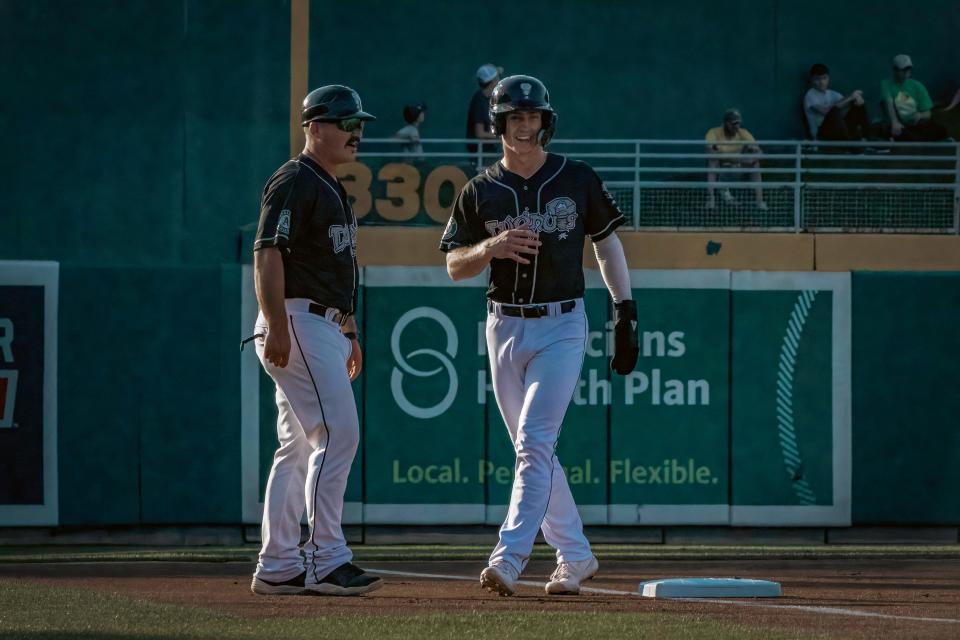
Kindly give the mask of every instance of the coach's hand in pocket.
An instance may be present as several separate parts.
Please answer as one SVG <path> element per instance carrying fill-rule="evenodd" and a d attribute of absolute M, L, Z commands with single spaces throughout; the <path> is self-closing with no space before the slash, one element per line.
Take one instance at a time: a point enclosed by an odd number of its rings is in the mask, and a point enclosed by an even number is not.
<path fill-rule="evenodd" d="M 289 331 L 285 325 L 278 328 L 270 327 L 264 341 L 264 359 L 271 363 L 275 366 L 283 369 L 288 363 L 291 346 Z"/>
<path fill-rule="evenodd" d="M 347 370 L 351 382 L 355 380 L 361 372 L 363 361 L 362 353 L 360 344 L 357 338 L 351 338 L 351 353 L 347 361 Z"/>

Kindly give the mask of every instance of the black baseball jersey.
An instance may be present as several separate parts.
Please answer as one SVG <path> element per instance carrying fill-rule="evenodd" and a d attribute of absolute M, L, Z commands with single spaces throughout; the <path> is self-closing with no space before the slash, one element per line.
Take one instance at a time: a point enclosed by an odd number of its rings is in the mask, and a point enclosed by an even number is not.
<path fill-rule="evenodd" d="M 302 154 L 282 165 L 269 179 L 263 191 L 259 223 L 254 250 L 277 246 L 282 253 L 285 281 L 285 298 L 307 298 L 326 306 L 335 307 L 345 312 L 353 313 L 356 307 L 358 276 L 356 257 L 357 223 L 345 191 L 339 181 L 308 156 Z"/>
<path fill-rule="evenodd" d="M 522 265 L 510 259 L 493 259 L 491 263 L 488 298 L 500 303 L 523 304 L 554 302 L 582 297 L 584 290 L 582 263 L 584 242 L 587 235 L 595 242 L 605 238 L 624 222 L 624 216 L 596 173 L 588 164 L 549 153 L 544 164 L 529 180 L 506 170 L 500 162 L 487 168 L 467 183 L 456 200 L 439 248 L 444 252 L 477 243 L 525 223 L 532 230 L 538 232 L 541 245 L 537 256 L 531 256 L 531 265 Z"/>

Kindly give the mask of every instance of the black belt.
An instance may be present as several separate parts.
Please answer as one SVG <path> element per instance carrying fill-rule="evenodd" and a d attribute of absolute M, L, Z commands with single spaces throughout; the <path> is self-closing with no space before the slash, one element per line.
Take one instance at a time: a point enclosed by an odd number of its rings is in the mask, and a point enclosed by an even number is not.
<path fill-rule="evenodd" d="M 550 304 L 532 305 L 509 305 L 490 301 L 488 305 L 488 310 L 493 313 L 495 304 L 499 304 L 500 310 L 503 315 L 514 317 L 520 317 L 526 319 L 548 317 L 550 314 Z M 571 300 L 560 303 L 560 314 L 567 313 L 573 310 L 576 306 L 576 300 Z"/>
<path fill-rule="evenodd" d="M 329 307 L 315 303 L 309 303 L 308 310 L 309 313 L 323 317 L 336 323 L 341 326 L 345 323 L 350 314 L 334 307 Z M 240 350 L 243 351 L 246 344 L 257 338 L 261 338 L 265 337 L 266 333 L 257 333 L 242 340 L 240 344 Z"/>
<path fill-rule="evenodd" d="M 310 303 L 308 309 L 309 313 L 323 317 L 342 326 L 346 321 L 350 314 L 334 307 L 330 307 L 316 303 Z"/>

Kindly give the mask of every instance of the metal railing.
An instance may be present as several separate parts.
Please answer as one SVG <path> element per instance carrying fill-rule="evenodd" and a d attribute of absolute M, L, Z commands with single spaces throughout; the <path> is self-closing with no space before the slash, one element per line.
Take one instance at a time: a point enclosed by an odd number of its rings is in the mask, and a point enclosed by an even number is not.
<path fill-rule="evenodd" d="M 634 228 L 656 230 L 743 230 L 770 231 L 960 233 L 960 144 L 953 142 L 832 142 L 781 140 L 757 140 L 760 153 L 736 153 L 739 143 L 720 143 L 721 153 L 708 148 L 705 140 L 668 140 L 558 139 L 550 143 L 550 150 L 589 163 L 604 180 Z M 422 153 L 400 150 L 405 141 L 390 139 L 363 140 L 360 161 L 456 164 L 470 175 L 500 158 L 499 141 L 448 139 L 422 139 Z M 476 145 L 476 152 L 467 152 L 467 144 Z"/>

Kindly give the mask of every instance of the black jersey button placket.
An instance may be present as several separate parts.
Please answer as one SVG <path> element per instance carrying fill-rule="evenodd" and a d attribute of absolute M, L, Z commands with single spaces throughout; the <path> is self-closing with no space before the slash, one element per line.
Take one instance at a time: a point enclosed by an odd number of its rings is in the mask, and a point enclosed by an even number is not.
<path fill-rule="evenodd" d="M 528 274 L 527 270 L 531 267 L 528 265 L 523 268 L 521 274 L 521 278 L 526 279 L 528 278 Z M 524 205 L 524 214 L 529 214 L 530 210 L 528 205 Z M 523 185 L 523 190 L 527 192 L 528 188 L 527 185 Z M 520 300 L 521 303 L 525 301 L 522 297 Z"/>

